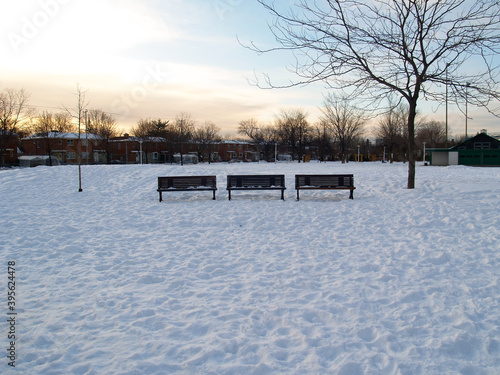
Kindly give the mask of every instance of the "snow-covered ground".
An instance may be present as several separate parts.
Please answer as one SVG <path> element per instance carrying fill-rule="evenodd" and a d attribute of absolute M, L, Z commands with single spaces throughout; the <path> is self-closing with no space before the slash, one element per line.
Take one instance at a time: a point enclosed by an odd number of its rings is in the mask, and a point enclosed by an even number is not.
<path fill-rule="evenodd" d="M 406 190 L 407 165 L 374 163 L 250 164 L 95 166 L 82 166 L 83 192 L 78 192 L 78 166 L 43 167 L 0 171 L 1 226 L 0 236 L 2 308 L 0 372 L 10 374 L 340 374 L 500 374 L 500 168 L 440 167 L 417 166 L 416 189 Z M 354 200 L 348 200 L 349 191 L 304 191 L 296 202 L 293 176 L 297 173 L 354 173 L 355 181 Z M 227 200 L 226 174 L 285 173 L 287 186 L 283 202 L 278 191 L 235 192 L 231 201 Z M 210 192 L 164 193 L 164 202 L 158 202 L 157 176 L 215 174 L 218 180 L 217 200 L 213 202 Z M 16 262 L 16 368 L 8 366 L 7 261 Z"/>

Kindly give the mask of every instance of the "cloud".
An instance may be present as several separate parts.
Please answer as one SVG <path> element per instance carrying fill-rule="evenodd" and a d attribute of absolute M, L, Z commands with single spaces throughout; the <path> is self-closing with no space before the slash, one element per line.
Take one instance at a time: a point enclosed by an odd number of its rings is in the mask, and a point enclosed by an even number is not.
<path fill-rule="evenodd" d="M 0 65 L 4 68 L 20 68 L 24 70 L 53 71 L 65 74 L 77 72 L 81 74 L 98 71 L 113 71 L 120 68 L 120 54 L 138 44 L 175 38 L 175 33 L 149 8 L 136 1 L 103 1 L 91 0 L 83 1 L 41 0 L 37 2 L 29 2 L 30 7 L 15 7 L 12 11 L 13 16 L 10 22 L 3 27 L 7 37 L 3 45 L 7 53 Z"/>

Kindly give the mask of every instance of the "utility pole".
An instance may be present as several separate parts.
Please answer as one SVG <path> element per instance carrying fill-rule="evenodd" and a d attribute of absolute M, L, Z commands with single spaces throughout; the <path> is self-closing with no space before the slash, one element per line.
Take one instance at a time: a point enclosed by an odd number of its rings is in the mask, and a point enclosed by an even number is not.
<path fill-rule="evenodd" d="M 466 86 L 466 110 L 465 117 L 466 115 L 465 122 L 465 139 L 469 138 L 468 137 L 468 89 L 470 85 L 470 83 L 467 83 Z"/>
<path fill-rule="evenodd" d="M 448 65 L 450 64 L 447 64 L 446 71 L 446 77 L 445 82 L 446 80 L 445 86 L 446 84 L 446 92 L 445 111 L 446 115 L 445 124 L 445 147 L 447 147 L 448 141 Z"/>

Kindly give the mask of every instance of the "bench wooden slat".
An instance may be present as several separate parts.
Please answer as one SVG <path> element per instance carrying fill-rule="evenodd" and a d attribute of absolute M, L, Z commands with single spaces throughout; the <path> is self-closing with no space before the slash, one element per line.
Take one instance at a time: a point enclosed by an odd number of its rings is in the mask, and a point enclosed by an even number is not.
<path fill-rule="evenodd" d="M 160 203 L 162 200 L 162 192 L 183 191 L 204 191 L 209 190 L 213 191 L 213 200 L 215 200 L 215 192 L 217 189 L 216 176 L 167 176 L 163 177 L 158 177 L 158 187 L 159 197 Z"/>
<path fill-rule="evenodd" d="M 295 175 L 295 186 L 297 193 L 297 200 L 299 200 L 299 190 L 317 190 L 321 189 L 342 190 L 350 190 L 350 194 L 349 198 L 353 200 L 354 182 L 354 176 L 351 174 L 331 174 L 327 175 L 326 174 L 322 175 Z"/>
<path fill-rule="evenodd" d="M 231 201 L 231 190 L 281 190 L 281 199 L 284 200 L 285 180 L 285 175 L 227 175 L 227 183 L 228 197 Z"/>

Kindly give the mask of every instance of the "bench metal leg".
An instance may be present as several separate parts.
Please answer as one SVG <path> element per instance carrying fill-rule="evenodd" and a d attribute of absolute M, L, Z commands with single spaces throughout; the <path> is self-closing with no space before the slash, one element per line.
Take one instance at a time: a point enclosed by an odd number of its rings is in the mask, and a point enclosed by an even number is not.
<path fill-rule="evenodd" d="M 216 200 L 216 192 L 217 191 L 213 190 L 213 200 Z"/>
<path fill-rule="evenodd" d="M 353 199 L 353 191 L 355 190 L 351 189 L 350 190 L 350 194 L 349 199 Z"/>
<path fill-rule="evenodd" d="M 297 201 L 299 201 L 299 189 L 296 190 L 297 194 Z"/>
<path fill-rule="evenodd" d="M 162 202 L 162 193 L 160 190 L 159 195 L 159 202 Z"/>
<path fill-rule="evenodd" d="M 282 188 L 281 193 L 281 199 L 284 200 L 284 191 Z"/>
<path fill-rule="evenodd" d="M 228 200 L 231 200 L 231 190 L 228 190 Z"/>

